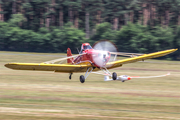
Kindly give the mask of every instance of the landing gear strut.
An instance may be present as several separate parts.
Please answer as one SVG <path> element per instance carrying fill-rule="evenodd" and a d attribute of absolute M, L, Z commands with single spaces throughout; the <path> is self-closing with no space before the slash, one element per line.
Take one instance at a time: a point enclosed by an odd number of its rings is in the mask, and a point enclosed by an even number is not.
<path fill-rule="evenodd" d="M 102 70 L 102 71 L 109 76 L 110 76 L 113 78 L 111 79 L 116 80 L 117 80 L 117 75 L 115 71 L 114 73 L 113 71 L 112 76 L 111 75 L 111 74 L 107 69 L 106 67 L 100 69 Z"/>
<path fill-rule="evenodd" d="M 94 68 L 93 67 L 89 67 L 86 72 L 85 76 L 81 75 L 80 78 L 80 82 L 83 83 L 85 82 L 85 80 L 92 71 Z M 90 70 L 90 71 L 89 72 L 89 70 Z"/>
<path fill-rule="evenodd" d="M 114 80 L 116 80 L 117 79 L 117 75 L 114 71 L 112 74 L 113 81 Z"/>

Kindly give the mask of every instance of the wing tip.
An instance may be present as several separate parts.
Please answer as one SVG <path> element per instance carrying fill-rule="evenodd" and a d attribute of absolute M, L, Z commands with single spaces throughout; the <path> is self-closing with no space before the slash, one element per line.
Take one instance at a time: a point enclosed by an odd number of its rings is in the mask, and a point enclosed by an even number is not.
<path fill-rule="evenodd" d="M 6 66 L 4 67 L 11 68 L 10 66 L 13 64 L 10 63 L 8 63 L 3 65 Z"/>

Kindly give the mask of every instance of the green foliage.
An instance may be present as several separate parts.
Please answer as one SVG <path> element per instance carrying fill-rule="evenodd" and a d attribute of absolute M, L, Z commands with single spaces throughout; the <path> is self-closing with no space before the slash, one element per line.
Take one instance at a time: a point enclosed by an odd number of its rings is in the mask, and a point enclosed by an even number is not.
<path fill-rule="evenodd" d="M 95 34 L 91 39 L 95 41 L 101 40 L 105 40 L 104 39 L 113 41 L 114 40 L 116 35 L 116 31 L 112 30 L 111 28 L 111 24 L 107 22 L 100 24 L 96 26 L 96 33 Z"/>
<path fill-rule="evenodd" d="M 151 31 L 152 34 L 155 38 L 156 39 L 152 42 L 157 43 L 153 45 L 155 45 L 155 49 L 158 50 L 162 50 L 162 48 L 164 49 L 168 49 L 173 48 L 173 41 L 174 37 L 173 30 L 170 28 L 169 27 L 165 28 L 159 27 L 158 26 L 154 28 L 155 29 Z"/>
<path fill-rule="evenodd" d="M 16 26 L 10 22 L 8 23 L 4 22 L 0 22 L 0 49 L 3 50 L 25 51 L 44 52 L 65 52 L 68 47 L 72 49 L 76 53 L 76 48 L 80 47 L 81 43 L 86 42 L 94 43 L 99 40 L 106 39 L 113 41 L 116 45 L 118 47 L 119 51 L 130 52 L 148 53 L 172 48 L 180 48 L 180 26 L 174 31 L 170 28 L 154 27 L 154 29 L 148 29 L 150 28 L 139 24 L 135 24 L 129 23 L 128 25 L 124 26 L 118 31 L 112 30 L 111 27 L 112 27 L 110 23 L 103 23 L 96 26 L 96 32 L 92 38 L 93 41 L 85 39 L 85 33 L 78 29 L 71 27 L 71 24 L 68 24 L 63 27 L 63 29 L 56 28 L 52 28 L 49 30 L 43 26 L 39 31 L 40 32 L 35 32 L 31 30 L 25 30 L 20 28 Z M 169 57 L 176 59 L 180 56 L 177 53 Z M 18 22 L 13 22 L 16 23 Z"/>
<path fill-rule="evenodd" d="M 9 23 L 13 26 L 18 26 L 18 23 L 21 23 L 25 21 L 26 20 L 24 16 L 22 15 L 24 14 L 13 14 L 11 20 L 10 18 Z"/>
<path fill-rule="evenodd" d="M 143 34 L 144 34 L 143 32 L 145 31 L 145 27 L 143 26 L 142 25 L 129 23 L 127 26 L 122 27 L 122 29 L 117 32 L 116 41 L 117 47 L 118 47 L 120 51 L 129 51 L 133 52 L 131 51 L 136 50 L 137 53 L 137 47 L 139 47 L 138 43 L 141 41 L 137 41 L 135 40 L 139 38 L 137 37 L 144 36 Z"/>
<path fill-rule="evenodd" d="M 66 50 L 68 47 L 72 49 L 73 51 L 77 51 L 76 48 L 78 48 L 85 40 L 85 33 L 82 31 L 75 28 L 68 27 L 64 27 L 64 29 L 53 29 L 51 33 L 51 38 L 50 43 L 52 44 L 53 48 L 56 52 L 66 52 Z"/>
<path fill-rule="evenodd" d="M 28 51 L 51 52 L 66 52 L 66 50 L 69 46 L 74 52 L 83 42 L 89 42 L 92 44 L 99 40 L 105 39 L 113 41 L 120 51 L 129 52 L 134 52 L 147 53 L 173 48 L 180 48 L 180 27 L 176 26 L 180 23 L 179 19 L 180 15 L 179 6 L 180 8 L 180 0 L 105 0 L 36 0 L 26 0 L 22 1 L 12 0 L 0 0 L 1 8 L 2 8 L 0 12 L 1 16 L 1 20 L 6 22 L 0 22 L 0 50 Z M 143 23 L 146 18 L 149 22 L 149 26 L 145 26 L 135 23 L 128 23 L 128 21 Z M 85 39 L 85 30 L 87 30 L 87 34 L 91 34 L 91 38 L 89 40 Z M 179 52 L 177 52 L 171 57 L 174 59 L 180 58 Z M 79 21 L 78 29 L 72 27 L 74 23 L 78 23 L 75 19 Z M 121 29 L 119 30 L 112 30 L 114 23 L 115 29 Z M 64 26 L 59 27 L 60 25 L 60 20 Z M 71 16 L 72 23 L 69 22 Z"/>
<path fill-rule="evenodd" d="M 0 22 L 0 45 L 1 45 L 0 49 L 2 50 L 6 50 L 25 51 L 31 51 L 38 52 L 36 51 L 45 52 L 66 52 L 66 49 L 69 47 L 76 52 L 77 51 L 76 48 L 80 46 L 80 44 L 86 41 L 84 32 L 75 28 L 68 27 L 64 27 L 64 29 L 53 28 L 51 31 L 52 32 L 48 32 L 47 28 L 41 28 L 39 32 L 37 33 L 31 30 L 25 30 L 21 29 L 18 27 L 12 27 L 10 23 Z"/>
<path fill-rule="evenodd" d="M 95 41 L 109 38 L 109 40 L 113 40 L 118 48 L 119 51 L 128 52 L 147 53 L 154 52 L 167 49 L 175 48 L 179 48 L 180 44 L 179 40 L 180 36 L 180 28 L 179 26 L 174 36 L 174 30 L 168 27 L 164 28 L 158 26 L 153 28 L 154 29 L 149 29 L 148 25 L 147 27 L 143 26 L 144 25 L 128 23 L 125 27 L 124 25 L 119 31 L 115 31 L 111 29 L 111 24 L 107 23 L 103 23 L 97 26 L 96 27 L 96 33 L 91 39 L 95 40 Z M 176 59 L 174 55 L 173 54 L 169 57 Z M 177 51 L 176 55 L 179 54 Z"/>

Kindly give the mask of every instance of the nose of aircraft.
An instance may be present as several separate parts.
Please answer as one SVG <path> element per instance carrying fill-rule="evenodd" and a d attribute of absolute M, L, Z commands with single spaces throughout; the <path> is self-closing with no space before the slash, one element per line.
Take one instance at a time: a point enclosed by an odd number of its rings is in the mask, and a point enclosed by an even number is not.
<path fill-rule="evenodd" d="M 104 67 L 109 60 L 110 56 L 110 53 L 107 51 L 97 51 L 97 54 L 93 56 L 93 60 L 96 66 L 100 67 Z"/>

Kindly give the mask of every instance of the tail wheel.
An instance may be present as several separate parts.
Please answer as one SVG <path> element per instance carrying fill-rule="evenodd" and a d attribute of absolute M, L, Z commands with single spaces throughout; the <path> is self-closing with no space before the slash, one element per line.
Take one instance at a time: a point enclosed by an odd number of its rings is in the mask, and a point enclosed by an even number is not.
<path fill-rule="evenodd" d="M 74 73 L 70 73 L 69 78 L 70 80 L 72 78 L 72 74 Z"/>
<path fill-rule="evenodd" d="M 112 74 L 113 81 L 114 80 L 116 80 L 117 79 L 117 75 L 114 71 Z"/>
<path fill-rule="evenodd" d="M 83 83 L 85 82 L 85 78 L 82 74 L 80 77 L 80 82 Z"/>
<path fill-rule="evenodd" d="M 70 74 L 69 79 L 71 79 L 71 75 Z"/>

